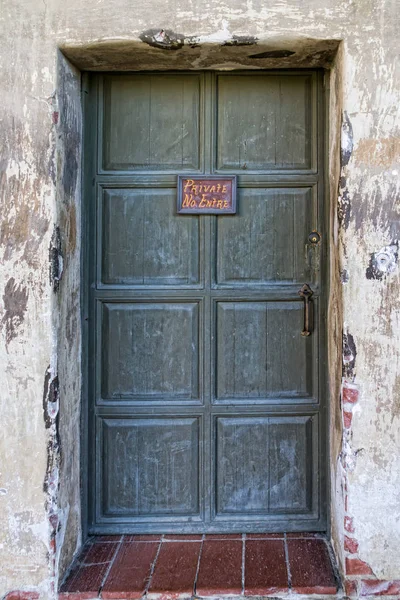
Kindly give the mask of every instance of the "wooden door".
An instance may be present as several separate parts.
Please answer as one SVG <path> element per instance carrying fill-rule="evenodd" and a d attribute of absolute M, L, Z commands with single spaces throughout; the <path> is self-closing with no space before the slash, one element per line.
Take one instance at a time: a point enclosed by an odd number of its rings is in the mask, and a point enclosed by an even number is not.
<path fill-rule="evenodd" d="M 87 418 L 88 516 L 90 532 L 188 532 L 325 530 L 326 526 L 326 396 L 324 378 L 326 270 L 322 164 L 323 132 L 321 76 L 317 71 L 298 72 L 152 73 L 92 76 L 88 83 L 86 152 L 87 256 L 88 406 Z M 238 214 L 219 216 L 178 215 L 176 211 L 177 174 L 238 174 Z M 313 290 L 313 332 L 303 337 L 304 300 L 297 293 L 306 282 Z M 318 231 L 322 241 L 309 241 L 313 231 Z"/>

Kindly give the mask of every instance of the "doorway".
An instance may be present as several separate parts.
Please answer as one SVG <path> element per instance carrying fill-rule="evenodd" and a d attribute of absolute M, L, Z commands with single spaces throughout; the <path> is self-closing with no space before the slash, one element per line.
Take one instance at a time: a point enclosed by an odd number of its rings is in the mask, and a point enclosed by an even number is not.
<path fill-rule="evenodd" d="M 327 527 L 326 505 L 327 403 L 325 331 L 327 291 L 326 220 L 324 203 L 322 74 L 318 71 L 148 73 L 91 75 L 89 89 L 86 162 L 88 320 L 88 478 L 89 533 L 180 533 L 284 531 L 324 531 Z M 177 175 L 237 175 L 237 213 L 232 215 L 179 215 L 176 209 Z M 306 283 L 312 295 L 310 300 L 299 293 Z"/>

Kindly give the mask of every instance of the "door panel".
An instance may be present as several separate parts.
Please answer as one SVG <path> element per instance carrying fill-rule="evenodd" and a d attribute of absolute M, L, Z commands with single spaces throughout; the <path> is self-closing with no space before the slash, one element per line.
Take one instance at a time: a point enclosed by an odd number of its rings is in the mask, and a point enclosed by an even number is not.
<path fill-rule="evenodd" d="M 200 75 L 189 75 L 185 76 L 160 74 L 148 75 L 137 74 L 121 77 L 110 76 L 104 78 L 103 162 L 103 170 L 196 170 L 200 168 L 199 142 L 200 132 Z"/>
<path fill-rule="evenodd" d="M 199 420 L 195 418 L 137 418 L 135 419 L 105 419 L 102 424 L 102 435 L 104 460 L 103 465 L 103 476 L 102 513 L 105 517 L 134 515 L 142 517 L 172 515 L 199 515 L 199 492 L 198 488 L 199 474 Z"/>
<path fill-rule="evenodd" d="M 313 455 L 318 453 L 318 448 L 313 446 L 314 430 L 317 426 L 315 418 L 308 416 L 265 417 L 255 416 L 253 417 L 221 417 L 217 419 L 216 464 L 217 516 L 226 516 L 233 513 L 249 518 L 259 518 L 260 515 L 272 513 L 294 513 L 308 515 L 313 509 L 312 494 L 312 482 L 314 478 L 315 461 Z"/>
<path fill-rule="evenodd" d="M 94 134 L 87 154 L 93 162 L 87 170 L 88 210 L 88 424 L 88 516 L 90 533 L 320 531 L 326 529 L 326 450 L 325 333 L 326 297 L 325 211 L 323 202 L 322 87 L 318 72 L 259 72 L 92 75 L 88 102 L 95 125 L 86 129 Z M 177 175 L 184 172 L 209 176 L 224 171 L 238 175 L 237 215 L 178 215 L 176 211 Z M 298 290 L 307 282 L 313 290 L 312 334 L 302 336 L 305 306 Z M 313 245 L 308 238 L 311 231 L 318 231 L 323 241 Z"/>
<path fill-rule="evenodd" d="M 308 235 L 316 226 L 316 201 L 310 188 L 294 189 L 259 188 L 255 189 L 241 188 L 238 195 L 238 213 L 233 218 L 229 216 L 220 216 L 217 220 L 216 242 L 217 284 L 230 286 L 267 285 L 273 282 L 291 282 L 302 283 L 310 278 L 309 264 L 304 260 Z"/>
<path fill-rule="evenodd" d="M 310 126 L 312 118 L 313 88 L 310 75 L 284 76 L 258 75 L 252 74 L 245 75 L 219 75 L 217 79 L 218 97 L 217 168 L 221 170 L 239 170 L 262 171 L 277 169 L 312 169 L 312 145 L 316 143 Z"/>
<path fill-rule="evenodd" d="M 191 400 L 199 398 L 200 353 L 199 342 L 199 307 L 197 303 L 160 302 L 136 303 L 104 303 L 103 308 L 102 338 L 100 345 L 102 355 L 101 368 L 103 399 L 162 400 L 172 402 L 186 399 Z"/>
<path fill-rule="evenodd" d="M 239 302 L 217 302 L 216 353 L 216 399 L 225 401 L 238 400 L 244 401 L 253 400 L 284 399 L 297 401 L 301 398 L 311 401 L 313 394 L 313 372 L 314 358 L 312 337 L 304 340 L 299 334 L 303 326 L 303 306 L 301 302 L 254 302 L 243 301 Z"/>
<path fill-rule="evenodd" d="M 189 216 L 183 219 L 175 214 L 176 190 L 162 189 L 128 189 L 105 189 L 102 195 L 102 207 L 99 212 L 102 219 L 102 247 L 98 255 L 102 258 L 101 277 L 102 283 L 109 285 L 161 286 L 194 285 L 200 282 L 200 236 L 199 217 Z"/>

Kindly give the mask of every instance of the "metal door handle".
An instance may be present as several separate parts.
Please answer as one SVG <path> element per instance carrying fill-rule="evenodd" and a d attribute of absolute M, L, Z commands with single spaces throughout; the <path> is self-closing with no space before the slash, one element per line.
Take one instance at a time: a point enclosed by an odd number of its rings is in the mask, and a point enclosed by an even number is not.
<path fill-rule="evenodd" d="M 302 336 L 310 336 L 312 329 L 312 303 L 311 298 L 313 294 L 312 290 L 308 284 L 304 284 L 298 293 L 304 300 L 304 327 L 301 333 Z"/>

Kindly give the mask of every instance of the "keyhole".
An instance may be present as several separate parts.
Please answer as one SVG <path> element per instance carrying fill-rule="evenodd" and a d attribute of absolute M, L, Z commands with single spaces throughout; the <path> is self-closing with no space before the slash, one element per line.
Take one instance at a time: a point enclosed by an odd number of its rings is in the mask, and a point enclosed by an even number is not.
<path fill-rule="evenodd" d="M 319 243 L 321 239 L 321 237 L 319 233 L 315 231 L 314 231 L 310 233 L 308 237 L 310 243 L 315 245 Z"/>

